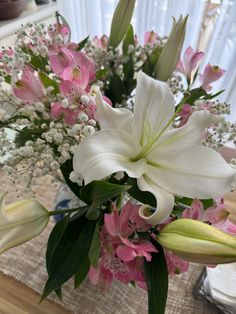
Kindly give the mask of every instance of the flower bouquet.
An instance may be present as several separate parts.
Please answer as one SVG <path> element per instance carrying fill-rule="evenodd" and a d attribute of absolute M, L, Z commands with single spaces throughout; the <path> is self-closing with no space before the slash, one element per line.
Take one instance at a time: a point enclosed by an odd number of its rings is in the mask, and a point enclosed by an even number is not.
<path fill-rule="evenodd" d="M 235 125 L 226 121 L 223 116 L 229 112 L 230 106 L 215 99 L 222 91 L 215 94 L 211 93 L 211 83 L 219 79 L 225 72 L 218 67 L 208 64 L 199 75 L 198 66 L 204 54 L 189 47 L 181 60 L 180 56 L 185 34 L 187 16 L 174 21 L 169 38 L 162 38 L 152 31 L 145 34 L 144 44 L 140 44 L 130 24 L 135 1 L 120 0 L 114 14 L 109 37 L 86 38 L 79 43 L 70 43 L 70 29 L 65 20 L 58 14 L 56 24 L 48 27 L 30 24 L 18 32 L 15 48 L 2 49 L 0 56 L 0 72 L 1 80 L 0 137 L 1 155 L 4 159 L 5 169 L 14 182 L 22 182 L 28 191 L 40 175 L 51 174 L 55 180 L 65 183 L 80 201 L 78 206 L 68 209 L 48 211 L 34 199 L 24 200 L 5 206 L 5 194 L 1 194 L 0 252 L 21 244 L 39 234 L 46 226 L 51 216 L 61 213 L 66 214 L 54 227 L 48 240 L 46 259 L 48 278 L 42 295 L 43 299 L 53 292 L 62 298 L 61 287 L 71 277 L 75 277 L 75 288 L 88 276 L 92 284 L 108 288 L 113 279 L 148 290 L 149 313 L 164 313 L 168 288 L 168 275 L 177 274 L 187 271 L 189 261 L 213 265 L 236 261 L 236 227 L 231 221 L 222 196 L 234 188 L 236 172 L 234 159 L 229 165 L 218 152 L 227 140 L 235 143 Z"/>

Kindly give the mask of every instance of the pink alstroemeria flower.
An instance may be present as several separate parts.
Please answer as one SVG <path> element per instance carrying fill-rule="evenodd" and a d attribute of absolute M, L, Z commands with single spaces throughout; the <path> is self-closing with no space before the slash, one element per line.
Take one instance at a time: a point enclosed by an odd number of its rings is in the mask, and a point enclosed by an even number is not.
<path fill-rule="evenodd" d="M 214 206 L 208 208 L 204 213 L 202 219 L 203 221 L 210 222 L 212 225 L 221 230 L 231 234 L 236 235 L 236 225 L 232 222 L 229 219 L 230 212 L 227 210 L 223 202 L 219 203 Z"/>
<path fill-rule="evenodd" d="M 182 218 L 194 219 L 195 220 L 202 220 L 203 212 L 204 214 L 204 207 L 201 201 L 197 199 L 194 199 L 192 203 L 190 208 L 186 208 L 183 212 L 182 214 Z"/>
<path fill-rule="evenodd" d="M 41 81 L 38 77 L 34 75 L 34 71 L 31 67 L 27 67 L 23 72 L 21 79 L 17 81 L 13 89 L 15 96 L 21 100 L 22 102 L 29 103 L 33 103 L 39 101 L 46 95 L 46 91 L 44 86 Z"/>
<path fill-rule="evenodd" d="M 136 231 L 147 231 L 150 227 L 138 214 L 138 210 L 140 206 L 134 205 L 129 202 L 121 209 L 120 214 L 117 208 L 110 214 L 105 214 L 104 219 L 104 225 L 102 231 L 100 232 L 101 248 L 101 256 L 99 260 L 98 268 L 90 267 L 89 276 L 91 282 L 95 284 L 102 281 L 106 288 L 114 278 L 127 284 L 131 281 L 135 281 L 140 287 L 145 289 L 146 285 L 143 270 L 143 259 L 137 257 L 144 257 L 148 260 L 151 260 L 151 252 L 157 252 L 156 248 L 147 240 L 131 239 L 127 238 Z"/>
<path fill-rule="evenodd" d="M 145 33 L 144 38 L 144 45 L 150 44 L 148 45 L 152 46 L 158 42 L 158 36 L 156 32 L 152 31 L 149 31 Z"/>
<path fill-rule="evenodd" d="M 194 51 L 192 47 L 188 47 L 185 52 L 184 54 L 183 61 L 180 59 L 177 65 L 177 70 L 182 73 L 186 76 L 188 80 L 191 80 L 191 76 L 193 72 L 197 67 L 201 59 L 203 58 L 204 54 L 203 52 L 196 50 L 198 51 Z"/>
<path fill-rule="evenodd" d="M 52 104 L 51 109 L 51 116 L 56 119 L 60 119 L 63 115 L 64 121 L 65 123 L 71 125 L 75 124 L 77 121 L 77 116 L 78 116 L 80 112 L 82 112 L 86 113 L 89 119 L 95 119 L 95 112 L 97 107 L 96 105 L 91 98 L 80 86 L 75 84 L 75 83 L 68 81 L 63 81 L 60 85 L 60 91 L 61 95 L 65 97 L 68 101 L 69 104 L 77 104 L 77 108 L 73 110 L 69 108 L 64 108 L 60 102 L 56 102 Z M 86 95 L 90 100 L 86 103 L 82 103 L 80 100 L 82 95 Z"/>
<path fill-rule="evenodd" d="M 87 87 L 88 83 L 94 80 L 96 75 L 95 66 L 92 60 L 87 57 L 84 53 L 63 47 L 61 47 L 59 52 L 50 56 L 50 64 L 53 72 L 63 79 L 68 80 Z"/>
<path fill-rule="evenodd" d="M 53 104 L 51 107 L 51 116 L 56 119 L 63 117 L 65 123 L 69 125 L 72 125 L 76 123 L 77 122 L 77 118 L 79 111 L 77 110 L 72 110 L 67 108 L 63 108 L 59 102 L 55 102 L 57 103 L 53 103 Z"/>
<path fill-rule="evenodd" d="M 236 235 L 236 225 L 228 218 L 230 214 L 230 213 L 226 208 L 222 199 L 216 201 L 216 205 L 210 207 L 205 210 L 203 205 L 201 201 L 196 199 L 192 202 L 192 203 L 190 208 L 186 208 L 182 214 L 182 218 L 187 218 L 197 220 L 204 222 L 209 223 L 215 227 L 227 233 L 233 234 Z"/>
<path fill-rule="evenodd" d="M 194 111 L 193 107 L 188 104 L 184 104 L 181 111 L 180 111 L 179 115 L 181 119 L 179 125 L 178 123 L 178 127 L 181 127 L 186 124 L 188 120 Z"/>
<path fill-rule="evenodd" d="M 129 202 L 122 210 L 120 216 L 116 207 L 111 214 L 105 214 L 104 221 L 105 227 L 107 231 L 111 236 L 120 238 L 120 244 L 117 246 L 116 251 L 117 256 L 124 262 L 130 261 L 139 256 L 144 256 L 149 262 L 151 259 L 151 252 L 157 252 L 156 248 L 147 240 L 128 240 L 128 236 L 132 234 L 136 230 L 140 228 L 147 227 L 145 222 L 141 220 L 141 218 L 137 216 L 132 215 L 131 210 L 132 206 Z M 129 227 L 129 221 L 131 222 Z M 136 213 L 139 211 L 135 211 Z"/>
<path fill-rule="evenodd" d="M 168 274 L 171 275 L 180 274 L 180 273 L 188 271 L 189 266 L 189 262 L 183 260 L 176 255 L 172 252 L 170 251 L 164 250 L 166 261 L 167 262 Z"/>
<path fill-rule="evenodd" d="M 93 38 L 93 42 L 95 46 L 95 47 L 99 48 L 103 50 L 106 50 L 108 46 L 108 41 L 109 41 L 107 36 L 105 35 L 103 35 L 103 37 L 102 35 L 100 39 L 98 36 L 96 36 Z"/>
<path fill-rule="evenodd" d="M 200 80 L 202 84 L 201 87 L 207 91 L 211 91 L 212 87 L 210 84 L 215 81 L 216 81 L 221 78 L 226 71 L 222 69 L 217 66 L 213 66 L 208 63 L 205 68 L 203 74 L 200 75 Z"/>

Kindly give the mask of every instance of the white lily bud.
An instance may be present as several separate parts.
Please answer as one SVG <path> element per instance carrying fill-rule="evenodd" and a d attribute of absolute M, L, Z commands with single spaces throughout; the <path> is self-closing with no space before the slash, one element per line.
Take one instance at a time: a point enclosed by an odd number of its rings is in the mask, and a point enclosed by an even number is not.
<path fill-rule="evenodd" d="M 184 17 L 183 19 L 182 14 L 177 22 L 173 17 L 173 24 L 171 32 L 167 41 L 159 57 L 154 71 L 156 79 L 163 81 L 167 81 L 168 79 L 176 68 L 177 64 L 179 60 L 182 47 L 184 41 L 186 28 L 186 24 L 188 16 Z"/>
<path fill-rule="evenodd" d="M 132 16 L 135 4 L 135 0 L 120 0 L 116 8 L 115 12 L 113 16 L 110 34 L 109 39 L 109 44 L 114 48 L 116 48 L 120 43 L 126 34 L 128 30 Z"/>
<path fill-rule="evenodd" d="M 5 194 L 1 194 L 0 197 L 0 254 L 7 250 L 11 248 L 19 245 L 27 241 L 41 233 L 46 226 L 49 220 L 49 214 L 47 210 L 39 203 L 35 199 L 28 200 L 24 200 L 13 203 L 5 207 Z"/>
<path fill-rule="evenodd" d="M 157 241 L 165 248 L 173 252 L 182 259 L 197 263 L 208 264 L 222 264 L 236 261 L 236 238 L 219 230 L 214 227 L 196 220 L 186 219 L 179 219 L 164 227 L 157 236 Z"/>

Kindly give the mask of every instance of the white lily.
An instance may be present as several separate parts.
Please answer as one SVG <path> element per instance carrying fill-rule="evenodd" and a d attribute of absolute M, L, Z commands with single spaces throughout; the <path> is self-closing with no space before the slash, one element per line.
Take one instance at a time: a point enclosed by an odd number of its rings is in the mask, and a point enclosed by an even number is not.
<path fill-rule="evenodd" d="M 75 172 L 82 175 L 86 184 L 94 180 L 99 180 L 118 171 L 125 171 L 131 178 L 137 178 L 137 183 L 140 190 L 150 192 L 156 197 L 157 209 L 152 213 L 144 208 L 140 212 L 141 216 L 151 224 L 159 223 L 169 216 L 173 208 L 175 194 L 193 198 L 207 199 L 229 191 L 234 182 L 236 171 L 215 151 L 199 144 L 204 129 L 217 119 L 207 111 L 194 112 L 186 125 L 177 129 L 172 127 L 175 109 L 173 96 L 167 84 L 153 79 L 140 72 L 138 76 L 134 110 L 134 115 L 128 109 L 114 109 L 103 101 L 100 93 L 96 95 L 97 111 L 97 118 L 100 123 L 101 130 L 80 143 L 74 155 L 73 165 Z"/>
<path fill-rule="evenodd" d="M 41 233 L 46 226 L 49 220 L 49 214 L 47 210 L 39 203 L 35 199 L 28 200 L 24 200 L 13 203 L 5 207 L 5 194 L 0 194 L 0 254 L 6 250 L 19 245 L 27 241 Z"/>

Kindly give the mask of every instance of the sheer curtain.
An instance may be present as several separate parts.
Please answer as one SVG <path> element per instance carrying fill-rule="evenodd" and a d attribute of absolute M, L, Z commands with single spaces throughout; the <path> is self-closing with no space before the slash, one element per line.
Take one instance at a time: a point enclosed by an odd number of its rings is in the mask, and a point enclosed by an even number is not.
<path fill-rule="evenodd" d="M 181 14 L 185 15 L 189 14 L 189 18 L 188 22 L 189 28 L 187 33 L 185 42 L 194 46 L 197 44 L 199 31 L 202 21 L 203 13 L 205 8 L 206 0 L 152 0 L 137 0 L 133 17 L 132 24 L 141 42 L 143 41 L 145 31 L 150 30 L 156 31 L 160 36 L 167 35 L 170 31 L 172 24 L 172 16 L 178 18 Z M 72 39 L 77 41 L 85 37 L 89 34 L 91 36 L 106 34 L 109 34 L 112 16 L 118 0 L 62 0 L 63 8 L 62 14 L 66 17 L 71 26 L 72 32 Z"/>
<path fill-rule="evenodd" d="M 232 0 L 224 0 L 222 4 L 220 9 L 220 13 L 215 25 L 214 31 L 208 46 L 207 53 L 205 58 L 206 62 L 217 65 L 226 70 L 226 72 L 220 80 L 214 84 L 214 89 L 217 90 L 221 89 L 225 89 L 225 92 L 218 97 L 223 101 L 225 101 L 231 104 L 231 110 L 230 121 L 236 121 L 236 17 L 236 1 Z"/>
<path fill-rule="evenodd" d="M 184 46 L 184 50 L 189 45 L 196 48 L 198 43 L 202 22 L 206 7 L 207 0 L 136 0 L 135 10 L 132 21 L 135 31 L 142 43 L 145 31 L 150 30 L 156 31 L 160 36 L 167 35 L 171 29 L 172 21 L 172 16 L 178 18 L 181 14 L 185 15 L 189 14 L 188 25 Z M 230 118 L 232 121 L 236 121 L 236 23 L 236 0 L 222 0 L 222 4 L 220 8 L 220 13 L 216 21 L 210 41 L 206 53 L 206 62 L 218 65 L 227 71 L 223 78 L 214 85 L 216 90 L 227 89 L 220 97 L 221 100 L 231 103 L 232 111 Z M 79 41 L 88 35 L 92 36 L 105 34 L 109 34 L 112 16 L 118 0 L 62 0 L 63 9 L 62 13 L 68 21 L 72 30 L 72 40 Z"/>

